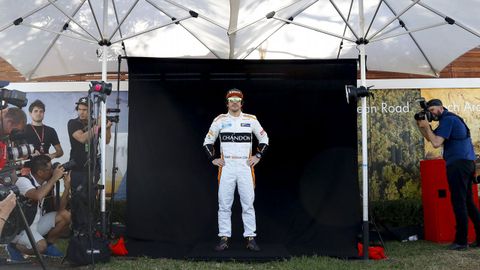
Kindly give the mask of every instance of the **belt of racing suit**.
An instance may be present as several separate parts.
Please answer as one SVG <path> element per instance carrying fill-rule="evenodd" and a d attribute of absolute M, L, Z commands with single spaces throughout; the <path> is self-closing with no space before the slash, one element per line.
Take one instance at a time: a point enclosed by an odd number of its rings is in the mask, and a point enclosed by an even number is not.
<path fill-rule="evenodd" d="M 246 156 L 224 156 L 225 159 L 248 159 L 248 157 Z"/>

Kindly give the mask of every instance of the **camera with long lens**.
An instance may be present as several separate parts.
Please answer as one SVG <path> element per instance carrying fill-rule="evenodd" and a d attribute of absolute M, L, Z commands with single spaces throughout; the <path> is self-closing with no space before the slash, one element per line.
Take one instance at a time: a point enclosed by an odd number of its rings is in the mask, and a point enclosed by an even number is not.
<path fill-rule="evenodd" d="M 31 144 L 20 144 L 22 145 L 8 147 L 7 150 L 8 159 L 11 160 L 17 160 L 31 156 L 34 152 L 34 146 Z"/>
<path fill-rule="evenodd" d="M 71 161 L 66 162 L 62 164 L 61 164 L 58 162 L 54 163 L 52 166 L 53 169 L 55 169 L 59 166 L 61 166 L 63 167 L 65 172 L 67 172 L 71 170 L 77 165 L 75 161 L 73 160 L 69 160 Z"/>
<path fill-rule="evenodd" d="M 425 98 L 421 98 L 417 100 L 419 102 L 420 106 L 423 109 L 419 112 L 418 112 L 414 115 L 414 119 L 418 121 L 419 120 L 427 120 L 428 122 L 432 122 L 433 118 L 433 114 L 428 110 L 427 104 Z"/>

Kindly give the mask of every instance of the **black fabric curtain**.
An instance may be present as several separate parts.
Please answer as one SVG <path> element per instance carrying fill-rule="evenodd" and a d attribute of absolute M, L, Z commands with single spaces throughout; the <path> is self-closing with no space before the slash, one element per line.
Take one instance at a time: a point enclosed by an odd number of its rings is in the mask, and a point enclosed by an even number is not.
<path fill-rule="evenodd" d="M 207 158 L 202 148 L 203 140 L 214 118 L 222 113 L 226 113 L 225 94 L 228 89 L 239 88 L 244 92 L 244 113 L 255 114 L 270 138 L 270 147 L 267 154 L 255 168 L 256 178 L 255 203 L 258 239 L 262 243 L 277 243 L 285 245 L 293 255 L 314 254 L 344 257 L 357 256 L 356 238 L 361 229 L 361 203 L 359 195 L 357 153 L 357 123 L 356 104 L 347 104 L 344 88 L 348 84 L 356 85 L 357 65 L 356 60 L 276 60 L 270 61 L 128 58 L 129 78 L 129 116 L 127 204 L 127 235 L 133 238 L 158 241 L 177 249 L 180 257 L 197 243 L 217 240 L 217 170 Z M 233 206 L 232 223 L 234 240 L 242 237 L 241 207 L 237 195 Z"/>

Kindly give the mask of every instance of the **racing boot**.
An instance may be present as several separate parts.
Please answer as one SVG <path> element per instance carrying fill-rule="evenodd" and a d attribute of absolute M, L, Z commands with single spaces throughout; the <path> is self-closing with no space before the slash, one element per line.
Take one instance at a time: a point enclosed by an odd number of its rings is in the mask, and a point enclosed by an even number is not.
<path fill-rule="evenodd" d="M 225 250 L 229 248 L 228 239 L 228 237 L 224 236 L 222 238 L 221 236 L 219 243 L 215 246 L 214 250 L 218 252 L 224 251 Z"/>
<path fill-rule="evenodd" d="M 246 248 L 249 250 L 254 251 L 260 251 L 260 248 L 256 242 L 254 237 L 248 237 L 246 238 L 247 242 Z"/>

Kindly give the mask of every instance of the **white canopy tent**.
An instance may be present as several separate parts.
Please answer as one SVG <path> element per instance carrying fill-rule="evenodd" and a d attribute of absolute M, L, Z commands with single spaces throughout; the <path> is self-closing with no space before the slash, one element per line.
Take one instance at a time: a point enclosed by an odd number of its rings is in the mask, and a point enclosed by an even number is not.
<path fill-rule="evenodd" d="M 0 4 L 0 38 L 3 42 L 0 55 L 28 78 L 102 71 L 102 79 L 106 80 L 106 71 L 116 71 L 117 54 L 132 56 L 246 59 L 307 59 L 360 58 L 361 85 L 366 87 L 366 63 L 370 70 L 390 71 L 437 76 L 442 69 L 459 56 L 480 44 L 480 0 L 282 0 L 232 0 L 228 1 L 198 0 L 3 0 Z M 366 109 L 362 112 L 363 224 L 368 227 L 368 170 Z M 362 106 L 366 107 L 366 99 L 362 98 Z M 102 160 L 102 173 L 106 169 Z M 368 63 L 364 60 L 368 54 Z"/>
<path fill-rule="evenodd" d="M 357 58 L 359 54 L 356 42 L 361 38 L 367 39 L 368 70 L 392 71 L 436 76 L 448 64 L 466 51 L 480 44 L 480 22 L 476 17 L 480 11 L 480 0 L 447 1 L 443 0 L 363 0 L 237 0 L 225 1 L 203 0 L 110 0 L 105 2 L 101 0 L 2 0 L 0 4 L 0 37 L 2 41 L 0 55 L 28 78 L 101 71 L 101 57 L 103 50 L 99 43 L 103 40 L 112 43 L 108 51 L 108 71 L 116 71 L 116 54 L 123 54 L 122 40 L 127 56 L 253 59 L 307 59 Z M 365 27 L 360 26 L 361 11 L 359 3 L 363 3 Z"/>

